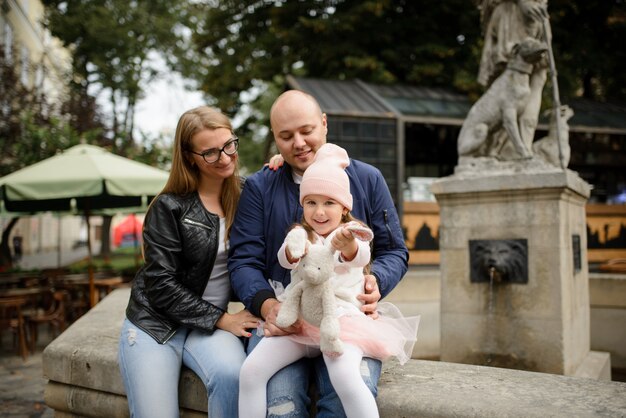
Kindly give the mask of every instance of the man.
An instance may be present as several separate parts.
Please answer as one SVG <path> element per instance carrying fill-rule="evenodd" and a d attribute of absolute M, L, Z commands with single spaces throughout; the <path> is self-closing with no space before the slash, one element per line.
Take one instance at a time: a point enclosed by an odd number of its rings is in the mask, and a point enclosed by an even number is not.
<path fill-rule="evenodd" d="M 316 152 L 326 142 L 327 120 L 314 97 L 300 91 L 291 90 L 284 93 L 274 102 L 270 114 L 270 121 L 276 145 L 286 164 L 275 172 L 266 167 L 248 178 L 244 187 L 230 237 L 230 253 L 228 266 L 231 273 L 231 282 L 237 296 L 253 314 L 265 319 L 264 330 L 265 337 L 294 333 L 300 329 L 297 324 L 284 330 L 274 323 L 281 304 L 277 298 L 290 282 L 290 273 L 278 264 L 277 253 L 291 225 L 302 220 L 302 208 L 299 204 L 299 185 L 302 175 L 312 162 Z M 405 245 L 397 213 L 382 174 L 376 168 L 352 159 L 346 171 L 350 179 L 350 189 L 354 199 L 352 215 L 367 223 L 374 232 L 372 274 L 366 276 L 365 293 L 359 297 L 363 302 L 363 310 L 375 318 L 378 300 L 389 293 L 404 275 L 408 266 L 408 251 Z M 309 372 L 312 363 L 320 395 L 317 405 L 318 416 L 336 417 L 344 415 L 342 406 L 330 382 L 323 358 L 319 357 L 312 359 L 303 359 L 283 369 L 272 378 L 268 385 L 268 416 L 308 416 L 310 403 L 308 396 Z M 365 359 L 362 374 L 365 382 L 375 395 L 381 368 L 380 360 Z M 249 342 L 248 353 L 254 348 L 261 337 L 254 334 Z"/>

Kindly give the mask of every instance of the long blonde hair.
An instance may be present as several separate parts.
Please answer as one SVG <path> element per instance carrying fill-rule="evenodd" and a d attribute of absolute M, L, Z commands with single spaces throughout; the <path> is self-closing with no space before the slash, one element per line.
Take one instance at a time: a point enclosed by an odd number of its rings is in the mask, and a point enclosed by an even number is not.
<path fill-rule="evenodd" d="M 233 131 L 232 125 L 228 117 L 215 108 L 205 106 L 201 106 L 187 111 L 181 115 L 177 125 L 172 153 L 172 165 L 167 183 L 161 192 L 182 195 L 196 192 L 199 184 L 199 171 L 196 165 L 192 165 L 187 153 L 192 148 L 191 139 L 197 133 L 205 129 L 213 130 L 223 128 Z M 225 180 L 223 184 L 220 199 L 225 216 L 226 224 L 226 236 L 228 238 L 241 192 L 241 180 L 238 167 L 238 155 L 234 155 L 235 159 L 235 170 L 233 175 Z"/>

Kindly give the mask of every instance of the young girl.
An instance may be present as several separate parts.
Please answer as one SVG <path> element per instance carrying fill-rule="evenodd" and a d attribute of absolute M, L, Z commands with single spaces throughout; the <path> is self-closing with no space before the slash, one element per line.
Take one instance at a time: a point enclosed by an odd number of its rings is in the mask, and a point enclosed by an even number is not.
<path fill-rule="evenodd" d="M 310 243 L 330 243 L 334 251 L 334 275 L 330 280 L 336 296 L 336 314 L 339 319 L 344 350 L 342 354 L 334 353 L 322 353 L 334 388 L 340 398 L 347 417 L 379 417 L 374 397 L 361 377 L 360 367 L 363 356 L 384 360 L 394 355 L 402 364 L 410 358 L 416 338 L 419 317 L 403 318 L 398 309 L 390 303 L 378 303 L 379 318 L 375 320 L 364 314 L 360 308 L 362 303 L 356 296 L 364 292 L 364 268 L 370 263 L 370 249 L 369 242 L 373 237 L 373 233 L 350 215 L 352 204 L 349 179 L 344 169 L 349 165 L 349 158 L 345 150 L 333 144 L 324 144 L 316 153 L 314 162 L 305 170 L 300 187 L 300 203 L 303 207 L 303 223 L 294 228 L 303 228 Z M 301 331 L 297 334 L 263 338 L 246 359 L 241 369 L 239 407 L 241 417 L 266 417 L 266 387 L 269 380 L 277 371 L 303 357 L 319 356 L 319 329 L 301 319 Z M 292 255 L 289 247 L 285 241 L 279 251 L 278 258 L 281 265 L 288 269 L 294 269 L 301 260 Z M 356 239 L 352 231 L 357 229 L 360 239 Z M 291 291 L 288 285 L 284 293 Z"/>

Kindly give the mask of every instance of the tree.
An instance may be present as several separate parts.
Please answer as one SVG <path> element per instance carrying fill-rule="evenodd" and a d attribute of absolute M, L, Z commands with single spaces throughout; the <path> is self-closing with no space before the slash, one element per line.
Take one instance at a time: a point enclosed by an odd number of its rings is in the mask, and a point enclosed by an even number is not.
<path fill-rule="evenodd" d="M 289 74 L 336 79 L 359 78 L 366 81 L 382 83 L 404 83 L 478 88 L 474 75 L 478 64 L 460 66 L 459 62 L 468 63 L 470 57 L 479 53 L 473 45 L 481 32 L 473 18 L 478 16 L 477 8 L 465 0 L 451 0 L 444 2 L 429 0 L 419 2 L 358 0 L 329 1 L 307 0 L 294 2 L 280 1 L 272 2 L 223 0 L 215 2 L 201 14 L 193 39 L 195 55 L 194 65 L 184 68 L 185 75 L 198 80 L 200 88 L 215 98 L 214 104 L 230 114 L 244 116 L 240 136 L 247 146 L 252 145 L 256 156 L 267 158 L 272 138 L 257 128 L 268 126 L 269 105 L 283 88 L 284 76 Z M 257 103 L 269 103 L 262 112 Z M 245 160 L 249 167 L 257 162 Z M 447 28 L 442 36 L 441 26 Z"/>
<path fill-rule="evenodd" d="M 550 0 L 549 9 L 553 34 L 553 45 L 559 80 L 559 87 L 565 100 L 575 97 L 581 97 L 602 101 L 626 101 L 626 75 L 621 67 L 626 57 L 626 50 L 623 45 L 626 34 L 626 2 L 619 0 L 602 0 L 586 1 Z"/>
<path fill-rule="evenodd" d="M 189 4 L 185 1 L 158 0 L 144 1 L 106 0 L 44 0 L 48 29 L 73 51 L 74 90 L 80 98 L 89 97 L 86 93 L 95 89 L 108 100 L 111 113 L 109 142 L 117 153 L 131 158 L 146 148 L 136 144 L 134 134 L 135 106 L 144 94 L 144 85 L 155 79 L 165 70 L 157 67 L 152 57 L 159 54 L 170 68 L 175 68 L 184 54 L 186 44 L 185 29 L 189 24 Z M 103 236 L 109 237 L 111 218 L 104 216 L 103 221 Z M 106 257 L 111 252 L 107 241 L 103 241 L 101 253 Z M 154 152 L 150 155 L 160 158 L 156 149 L 151 148 Z"/>
<path fill-rule="evenodd" d="M 240 91 L 254 91 L 255 85 L 272 82 L 279 76 L 296 73 L 304 76 L 337 79 L 358 78 L 370 82 L 452 87 L 477 97 L 483 90 L 475 83 L 482 42 L 479 13 L 474 1 L 460 0 L 412 2 L 404 0 L 346 0 L 324 1 L 317 0 L 289 1 L 223 0 L 213 2 L 214 7 L 207 8 L 199 23 L 194 42 L 198 65 L 187 72 L 200 81 L 201 88 L 215 97 L 217 105 L 234 114 L 242 105 Z M 621 44 L 626 34 L 626 4 L 621 0 L 549 0 L 549 9 L 554 36 L 553 42 L 563 97 L 586 96 L 601 100 L 626 97 L 625 75 L 621 68 L 625 52 Z"/>
<path fill-rule="evenodd" d="M 150 54 L 157 54 L 163 57 L 168 66 L 175 67 L 185 52 L 185 28 L 189 19 L 187 2 L 166 0 L 137 1 L 115 0 L 44 0 L 48 27 L 52 34 L 73 50 L 73 68 L 75 76 L 84 92 L 96 88 L 108 98 L 112 113 L 110 124 L 114 144 L 123 155 L 134 146 L 134 124 L 135 106 L 144 93 L 144 84 L 158 76 L 164 69 L 156 68 Z"/>
<path fill-rule="evenodd" d="M 80 132 L 71 126 L 72 116 L 67 113 L 63 113 L 64 104 L 50 103 L 42 92 L 35 87 L 30 88 L 22 84 L 10 59 L 4 55 L 5 48 L 0 45 L 0 127 L 0 177 L 52 156 L 60 149 L 64 149 L 77 144 L 82 141 L 91 143 L 99 134 L 98 130 L 88 130 Z M 7 240 L 12 229 L 20 217 L 13 217 L 3 231 L 0 243 L 0 266 L 6 266 L 11 267 L 12 263 L 10 250 Z"/>
<path fill-rule="evenodd" d="M 12 217 L 7 225 L 2 232 L 2 235 L 0 241 L 0 271 L 2 271 L 6 268 L 12 268 L 12 258 L 11 251 L 9 245 L 9 235 L 13 228 L 17 223 L 20 217 Z"/>
<path fill-rule="evenodd" d="M 428 0 L 418 2 L 385 0 L 377 1 L 369 0 L 270 2 L 225 0 L 215 2 L 215 7 L 207 9 L 193 39 L 200 64 L 195 66 L 188 73 L 199 80 L 204 91 L 211 93 L 220 107 L 231 113 L 237 112 L 242 104 L 239 92 L 251 90 L 259 82 L 271 82 L 277 76 L 298 72 L 307 76 L 337 79 L 358 78 L 373 82 L 447 86 L 466 83 L 464 73 L 478 66 L 460 67 L 458 63 L 468 63 L 476 52 L 472 49 L 479 37 L 478 12 L 473 5 L 465 0 L 451 0 L 444 2 Z"/>

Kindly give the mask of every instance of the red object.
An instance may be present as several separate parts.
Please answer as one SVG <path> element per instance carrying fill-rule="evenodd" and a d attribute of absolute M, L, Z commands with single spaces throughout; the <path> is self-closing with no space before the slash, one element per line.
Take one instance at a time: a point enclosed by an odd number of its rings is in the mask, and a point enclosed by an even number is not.
<path fill-rule="evenodd" d="M 133 214 L 129 215 L 113 229 L 113 242 L 114 246 L 119 247 L 134 246 L 135 243 L 140 244 L 142 237 L 142 222 Z"/>

